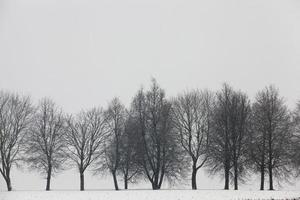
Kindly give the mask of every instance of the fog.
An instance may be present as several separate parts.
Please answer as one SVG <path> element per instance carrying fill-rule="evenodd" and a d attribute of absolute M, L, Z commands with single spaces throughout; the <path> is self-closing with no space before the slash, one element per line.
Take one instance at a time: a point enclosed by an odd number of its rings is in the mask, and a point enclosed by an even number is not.
<path fill-rule="evenodd" d="M 0 89 L 31 95 L 34 101 L 46 96 L 53 98 L 67 113 L 75 113 L 81 110 L 100 105 L 105 107 L 114 96 L 119 97 L 128 106 L 133 96 L 141 86 L 147 87 L 150 83 L 150 79 L 154 76 L 170 97 L 184 90 L 192 88 L 208 88 L 217 91 L 223 82 L 227 82 L 235 88 L 246 91 L 253 100 L 257 91 L 270 84 L 275 84 L 291 109 L 300 97 L 300 1 L 292 0 L 133 0 L 0 0 Z M 25 169 L 14 169 L 12 173 L 12 185 L 15 190 L 36 189 L 44 189 L 45 180 L 34 172 L 29 172 Z M 75 168 L 57 175 L 52 182 L 53 189 L 79 189 L 79 175 Z M 112 177 L 91 176 L 86 173 L 86 189 L 113 189 Z M 198 189 L 223 188 L 223 183 L 217 175 L 212 179 L 201 169 L 198 179 Z M 259 189 L 258 181 L 244 185 L 241 189 Z M 284 189 L 300 189 L 300 183 L 293 186 L 285 186 Z M 5 182 L 0 178 L 0 189 L 5 191 Z M 150 184 L 144 183 L 134 187 L 150 188 Z M 189 188 L 189 181 L 185 187 Z"/>

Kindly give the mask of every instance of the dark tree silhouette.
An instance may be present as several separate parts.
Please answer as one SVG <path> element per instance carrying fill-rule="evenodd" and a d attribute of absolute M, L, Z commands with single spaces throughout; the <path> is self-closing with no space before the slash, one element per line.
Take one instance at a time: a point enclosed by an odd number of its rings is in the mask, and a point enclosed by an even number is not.
<path fill-rule="evenodd" d="M 63 165 L 67 157 L 66 154 L 66 144 L 64 140 L 65 120 L 62 112 L 55 104 L 52 100 L 48 99 L 44 99 L 40 101 L 37 111 L 34 117 L 34 121 L 26 138 L 26 152 L 25 150 L 26 161 L 29 165 L 31 169 L 38 170 L 44 177 L 46 174 L 46 191 L 50 190 L 50 181 L 54 173 L 58 172 L 63 169 Z"/>
<path fill-rule="evenodd" d="M 124 183 L 124 189 L 128 189 L 128 184 L 129 182 L 134 183 L 136 183 L 140 177 L 141 173 L 141 168 L 138 164 L 137 159 L 138 152 L 137 151 L 137 134 L 136 125 L 131 115 L 131 113 L 128 113 L 126 118 L 125 125 L 125 129 L 121 139 L 122 140 L 120 148 L 121 149 L 120 168 L 120 172 L 122 175 Z"/>
<path fill-rule="evenodd" d="M 231 119 L 232 129 L 230 141 L 232 158 L 233 174 L 234 189 L 237 190 L 238 188 L 238 181 L 242 179 L 245 175 L 247 171 L 246 170 L 247 165 L 245 164 L 249 161 L 248 154 L 248 148 L 251 128 L 251 108 L 250 101 L 246 94 L 239 92 L 235 92 L 232 101 L 232 106 L 230 117 Z"/>
<path fill-rule="evenodd" d="M 14 94 L 4 92 L 0 92 L 0 157 L 1 163 L 0 168 L 0 172 L 6 182 L 8 191 L 11 191 L 12 189 L 10 174 L 12 166 L 18 162 L 21 158 L 19 154 L 24 148 L 24 138 L 30 126 L 32 119 L 32 115 L 34 111 L 29 97 L 25 97 Z"/>
<path fill-rule="evenodd" d="M 67 120 L 66 139 L 68 147 L 68 156 L 72 161 L 76 163 L 80 174 L 80 190 L 84 190 L 84 174 L 85 170 L 101 156 L 103 152 L 104 143 L 107 136 L 107 130 L 106 123 L 103 110 L 95 108 L 88 111 L 79 113 L 76 117 L 71 117 Z"/>
<path fill-rule="evenodd" d="M 104 152 L 105 160 L 104 164 L 104 168 L 106 168 L 109 170 L 113 177 L 114 184 L 115 190 L 119 190 L 119 188 L 117 180 L 117 173 L 120 168 L 121 156 L 122 137 L 124 133 L 126 116 L 126 111 L 125 107 L 120 101 L 118 98 L 114 98 L 110 103 L 107 110 L 105 112 L 105 117 L 107 125 L 109 135 L 105 142 L 106 143 Z"/>
<path fill-rule="evenodd" d="M 173 130 L 171 118 L 171 103 L 166 100 L 164 91 L 159 86 L 154 79 L 150 90 L 146 92 L 140 90 L 133 100 L 131 110 L 135 121 L 136 121 L 138 133 L 138 145 L 137 150 L 140 164 L 143 170 L 144 175 L 148 178 L 154 190 L 160 189 L 162 185 L 164 178 L 168 178 L 171 181 L 183 175 L 185 171 L 185 163 L 180 146 L 176 141 L 176 136 Z"/>
<path fill-rule="evenodd" d="M 253 123 L 252 158 L 254 165 L 261 175 L 261 184 L 260 189 L 264 190 L 264 180 L 266 172 L 269 176 L 269 190 L 274 190 L 273 181 L 273 176 L 282 179 L 288 180 L 292 176 L 290 165 L 292 162 L 291 149 L 293 134 L 293 126 L 290 113 L 285 104 L 283 98 L 280 97 L 277 89 L 273 86 L 269 86 L 257 94 L 255 103 L 253 105 Z"/>
<path fill-rule="evenodd" d="M 224 172 L 225 184 L 224 189 L 229 189 L 230 178 L 233 177 L 234 189 L 238 190 L 238 180 L 242 180 L 242 179 L 246 172 L 244 162 L 246 162 L 246 144 L 248 141 L 250 117 L 250 104 L 247 96 L 241 92 L 235 91 L 228 85 L 224 83 L 222 90 L 217 93 L 213 114 L 213 124 L 210 139 L 209 158 L 208 164 L 210 167 L 209 171 L 212 173 Z"/>
<path fill-rule="evenodd" d="M 166 180 L 170 183 L 186 178 L 187 172 L 191 172 L 192 189 L 197 189 L 197 171 L 204 166 L 212 174 L 220 173 L 225 181 L 224 189 L 228 190 L 232 183 L 236 191 L 251 172 L 260 173 L 260 189 L 265 190 L 265 179 L 269 180 L 269 189 L 274 191 L 274 180 L 289 182 L 291 178 L 299 176 L 300 172 L 300 101 L 294 112 L 290 112 L 275 86 L 270 86 L 257 93 L 255 101 L 252 105 L 247 95 L 239 90 L 235 90 L 225 83 L 221 90 L 215 93 L 207 91 L 192 90 L 180 94 L 171 100 L 167 99 L 164 91 L 154 79 L 149 90 L 140 89 L 134 97 L 128 111 L 118 98 L 114 98 L 109 104 L 107 109 L 96 108 L 81 112 L 74 116 L 65 116 L 52 100 L 45 98 L 34 108 L 29 97 L 0 91 L 0 172 L 6 183 L 8 191 L 12 191 L 11 176 L 12 166 L 19 166 L 20 161 L 25 161 L 31 169 L 37 170 L 46 177 L 46 190 L 50 190 L 51 177 L 65 168 L 67 161 L 73 162 L 78 169 L 80 177 L 80 190 L 84 190 L 84 173 L 90 165 L 98 173 L 110 172 L 113 178 L 115 189 L 119 191 L 118 178 L 124 180 L 124 188 L 127 189 L 129 183 L 135 183 L 142 178 L 148 180 L 154 190 L 160 189 Z"/>
<path fill-rule="evenodd" d="M 192 174 L 191 178 L 192 184 L 192 189 L 197 189 L 196 179 L 197 171 L 204 165 L 207 160 L 208 156 L 209 137 L 210 133 L 212 110 L 213 98 L 213 94 L 208 91 L 204 91 L 194 90 L 196 91 L 187 92 L 178 96 L 174 99 L 172 108 L 173 122 L 176 131 L 178 135 L 178 141 L 181 145 L 186 154 L 190 158 L 192 165 Z"/>

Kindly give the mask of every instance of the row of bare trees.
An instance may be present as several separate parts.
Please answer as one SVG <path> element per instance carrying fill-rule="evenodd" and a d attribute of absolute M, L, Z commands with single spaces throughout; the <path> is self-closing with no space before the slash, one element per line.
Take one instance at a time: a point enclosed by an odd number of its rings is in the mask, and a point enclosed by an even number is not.
<path fill-rule="evenodd" d="M 7 92 L 0 92 L 0 171 L 7 185 L 8 191 L 12 190 L 10 173 L 13 166 L 26 163 L 29 168 L 40 172 L 42 176 L 46 178 L 46 190 L 50 190 L 51 177 L 70 166 L 77 167 L 80 179 L 80 190 L 84 190 L 84 173 L 88 168 L 96 174 L 111 173 L 115 189 L 120 190 L 119 181 L 123 180 L 125 190 L 130 183 L 136 183 L 141 179 L 148 180 L 154 190 L 160 189 L 165 181 L 173 183 L 190 177 L 192 189 L 197 189 L 197 173 L 200 168 L 204 168 L 211 174 L 219 174 L 224 178 L 225 184 L 224 189 L 229 189 L 231 183 L 236 191 L 241 183 L 245 182 L 249 176 L 255 173 L 260 175 L 260 189 L 263 190 L 267 179 L 270 191 L 274 189 L 274 178 L 279 182 L 288 181 L 298 176 L 300 163 L 300 102 L 294 112 L 289 110 L 284 100 L 274 86 L 269 86 L 258 92 L 252 103 L 246 93 L 234 89 L 227 84 L 223 84 L 222 88 L 216 92 L 205 90 L 194 90 L 186 91 L 173 98 L 166 98 L 165 92 L 154 79 L 151 86 L 148 90 L 140 89 L 133 98 L 129 108 L 125 107 L 118 98 L 114 98 L 105 110 L 100 107 L 81 112 L 75 115 L 67 115 L 49 98 L 42 99 L 37 106 L 33 105 L 30 98 Z"/>

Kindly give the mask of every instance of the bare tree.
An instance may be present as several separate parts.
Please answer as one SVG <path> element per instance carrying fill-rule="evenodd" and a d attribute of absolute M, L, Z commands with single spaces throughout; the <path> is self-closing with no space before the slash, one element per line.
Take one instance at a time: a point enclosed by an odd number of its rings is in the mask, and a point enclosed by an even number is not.
<path fill-rule="evenodd" d="M 249 156 L 251 159 L 250 165 L 254 166 L 253 167 L 254 172 L 260 172 L 260 190 L 264 190 L 265 176 L 266 165 L 267 157 L 267 148 L 266 146 L 267 134 L 265 130 L 266 125 L 264 121 L 264 117 L 261 112 L 261 107 L 256 105 L 259 105 L 255 103 L 253 105 L 253 113 L 252 128 L 253 128 L 251 136 L 251 145 L 249 145 L 249 151 L 250 155 Z"/>
<path fill-rule="evenodd" d="M 260 189 L 264 190 L 264 182 L 265 174 L 268 173 L 269 177 L 269 189 L 273 191 L 273 175 L 281 180 L 283 177 L 286 181 L 290 178 L 291 174 L 290 164 L 292 163 L 291 156 L 291 147 L 293 135 L 291 115 L 284 102 L 283 98 L 280 97 L 277 89 L 273 86 L 269 86 L 257 94 L 255 103 L 253 105 L 253 113 L 254 117 L 253 126 L 253 136 L 252 145 L 254 146 L 252 155 L 253 155 L 252 159 L 254 164 L 261 174 L 261 184 Z"/>
<path fill-rule="evenodd" d="M 197 171 L 204 165 L 207 160 L 208 156 L 208 150 L 211 121 L 212 108 L 213 98 L 213 94 L 208 91 L 204 91 L 194 90 L 196 91 L 187 92 L 178 96 L 178 97 L 174 99 L 172 109 L 174 127 L 178 135 L 178 140 L 186 153 L 190 157 L 192 164 L 192 174 L 191 178 L 192 184 L 192 189 L 197 189 L 196 179 Z"/>
<path fill-rule="evenodd" d="M 8 191 L 11 191 L 12 189 L 10 174 L 12 166 L 17 163 L 20 159 L 19 152 L 23 149 L 24 145 L 23 140 L 26 134 L 31 122 L 32 116 L 34 110 L 31 104 L 30 98 L 21 96 L 15 94 L 0 92 L 0 154 L 1 164 L 0 171 L 3 177 L 6 182 Z"/>
<path fill-rule="evenodd" d="M 246 169 L 247 165 L 245 164 L 249 161 L 248 154 L 248 148 L 250 135 L 251 119 L 251 106 L 250 101 L 247 95 L 241 92 L 235 92 L 235 93 L 232 99 L 232 107 L 230 115 L 231 123 L 232 127 L 230 141 L 232 158 L 233 174 L 234 189 L 237 190 L 238 188 L 238 181 L 243 180 L 242 177 L 244 177 L 246 173 Z"/>
<path fill-rule="evenodd" d="M 159 86 L 154 79 L 151 88 L 146 94 L 141 89 L 135 97 L 132 103 L 132 113 L 137 125 L 138 135 L 138 146 L 137 152 L 139 152 L 139 162 L 143 170 L 144 175 L 146 176 L 151 183 L 153 190 L 160 189 L 165 177 L 169 179 L 170 181 L 182 176 L 185 170 L 181 148 L 176 142 L 176 136 L 174 133 L 171 118 L 171 103 L 166 100 L 164 91 Z"/>
<path fill-rule="evenodd" d="M 66 159 L 66 145 L 64 139 L 64 134 L 65 120 L 62 112 L 55 104 L 52 100 L 46 98 L 40 101 L 37 112 L 34 117 L 34 121 L 31 128 L 29 133 L 26 138 L 26 160 L 32 169 L 37 170 L 44 176 L 46 173 L 46 191 L 50 190 L 50 181 L 52 176 L 64 168 L 62 166 Z"/>
<path fill-rule="evenodd" d="M 221 92 L 217 93 L 217 97 L 213 115 L 213 130 L 212 134 L 210 138 L 211 145 L 209 149 L 210 159 L 208 164 L 213 167 L 209 170 L 214 173 L 224 170 L 225 184 L 224 189 L 229 189 L 230 172 L 231 164 L 230 141 L 230 131 L 229 114 L 230 100 L 233 93 L 232 89 L 228 85 L 224 85 Z"/>
<path fill-rule="evenodd" d="M 122 140 L 120 148 L 121 148 L 120 170 L 121 175 L 122 173 L 124 184 L 124 189 L 128 189 L 128 184 L 129 182 L 133 183 L 137 182 L 141 174 L 141 168 L 138 164 L 137 159 L 138 159 L 137 144 L 138 131 L 136 129 L 136 125 L 134 120 L 130 113 L 128 113 L 126 118 L 124 134 L 122 136 L 121 140 Z"/>
<path fill-rule="evenodd" d="M 108 129 L 109 136 L 105 142 L 106 143 L 106 147 L 104 151 L 105 153 L 105 160 L 104 167 L 108 169 L 110 172 L 112 174 L 115 188 L 115 190 L 119 190 L 119 188 L 117 180 L 117 173 L 120 168 L 121 156 L 122 137 L 124 133 L 126 116 L 126 111 L 125 107 L 120 101 L 118 98 L 114 98 L 110 103 L 105 113 L 105 116 Z"/>
<path fill-rule="evenodd" d="M 71 160 L 77 165 L 80 175 L 80 190 L 84 190 L 84 173 L 86 169 L 100 157 L 103 151 L 104 142 L 107 136 L 107 131 L 104 113 L 102 109 L 94 108 L 88 111 L 79 113 L 76 117 L 71 117 L 67 120 L 66 139 L 68 147 L 68 155 Z"/>
<path fill-rule="evenodd" d="M 245 155 L 248 140 L 247 138 L 249 134 L 250 112 L 250 104 L 247 96 L 239 91 L 235 91 L 228 85 L 224 83 L 223 88 L 217 95 L 216 102 L 214 106 L 212 131 L 211 133 L 209 150 L 210 158 L 208 162 L 210 167 L 209 171 L 213 173 L 224 172 L 225 184 L 224 189 L 229 189 L 230 178 L 233 177 L 234 189 L 238 189 L 238 179 L 242 180 L 242 178 L 245 174 L 245 167 L 244 163 L 246 159 L 246 153 Z"/>

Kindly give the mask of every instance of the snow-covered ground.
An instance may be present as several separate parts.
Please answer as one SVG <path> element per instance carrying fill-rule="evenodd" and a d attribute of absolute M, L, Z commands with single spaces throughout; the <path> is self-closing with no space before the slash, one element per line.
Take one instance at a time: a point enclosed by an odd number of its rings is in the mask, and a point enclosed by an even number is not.
<path fill-rule="evenodd" d="M 48 192 L 44 191 L 20 191 L 4 192 L 0 192 L 0 200 L 165 200 L 231 200 L 254 199 L 289 199 L 296 198 L 300 197 L 300 191 L 240 191 L 208 190 L 199 190 L 195 191 L 189 190 L 162 190 L 158 191 L 146 190 L 131 190 L 127 191 L 82 191 L 84 192 L 76 191 L 52 191 Z"/>

